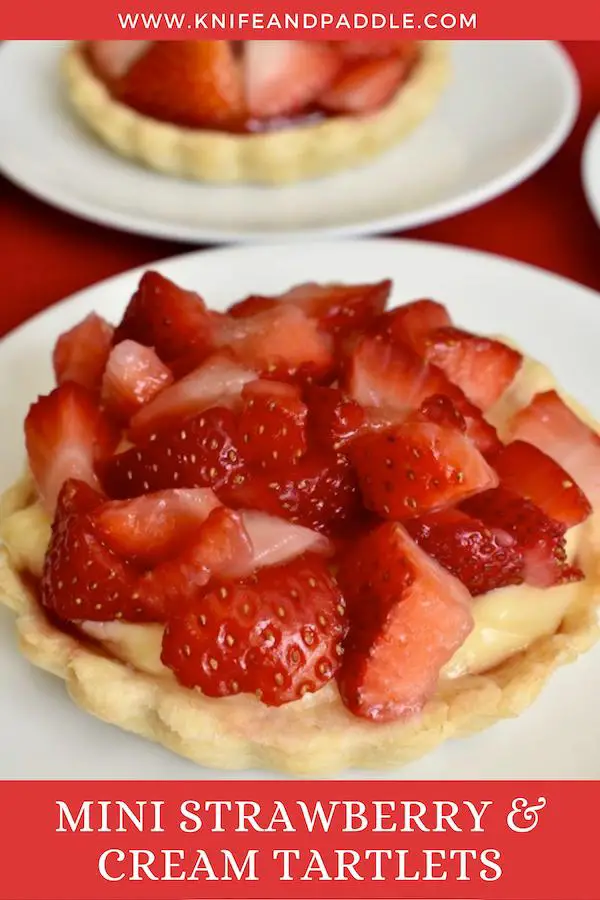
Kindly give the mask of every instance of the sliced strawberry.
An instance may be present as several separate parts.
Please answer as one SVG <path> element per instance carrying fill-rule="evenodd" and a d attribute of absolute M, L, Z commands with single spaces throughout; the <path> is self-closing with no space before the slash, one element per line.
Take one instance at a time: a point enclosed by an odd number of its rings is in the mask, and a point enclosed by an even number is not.
<path fill-rule="evenodd" d="M 317 691 L 331 680 L 339 666 L 341 647 L 347 628 L 345 608 L 340 592 L 321 558 L 308 554 L 285 565 L 262 569 L 255 575 L 242 581 L 226 581 L 212 584 L 204 594 L 171 617 L 165 631 L 162 654 L 163 663 L 173 670 L 179 682 L 185 686 L 199 688 L 206 696 L 219 697 L 242 693 L 253 693 L 266 705 L 277 706 L 300 699 L 304 694 Z"/>
<path fill-rule="evenodd" d="M 110 621 L 116 619 L 131 621 L 161 621 L 164 614 L 161 598 L 138 590 L 139 574 L 129 562 L 123 559 L 102 543 L 93 523 L 92 514 L 103 502 L 103 497 L 83 482 L 69 479 L 64 485 L 59 496 L 50 544 L 45 559 L 40 587 L 42 604 L 65 621 Z"/>
<path fill-rule="evenodd" d="M 307 448 L 306 437 L 307 408 L 300 398 L 300 391 L 296 386 L 271 381 L 257 380 L 245 386 L 242 393 L 242 407 L 239 420 L 239 431 L 245 458 L 249 464 L 266 468 L 278 463 L 285 462 L 293 466 L 305 453 Z"/>
<path fill-rule="evenodd" d="M 497 340 L 480 336 L 452 327 L 445 327 L 429 333 L 423 342 L 422 349 L 427 360 L 442 369 L 450 381 L 459 386 L 470 401 L 484 411 L 491 407 L 504 392 L 513 380 L 522 363 L 522 354 Z"/>
<path fill-rule="evenodd" d="M 285 464 L 279 467 L 272 467 L 267 473 L 259 472 L 247 473 L 241 483 L 232 483 L 223 497 L 232 507 L 260 510 L 318 531 L 331 532 L 347 526 L 357 512 L 359 500 L 355 476 L 347 458 L 330 452 L 313 451 L 305 456 L 292 468 Z"/>
<path fill-rule="evenodd" d="M 407 344 L 417 351 L 421 352 L 424 338 L 432 331 L 453 324 L 446 308 L 438 302 L 428 299 L 421 299 L 400 306 L 379 317 L 374 323 L 375 331 L 395 343 Z"/>
<path fill-rule="evenodd" d="M 418 411 L 420 415 L 423 419 L 445 427 L 454 428 L 463 433 L 467 433 L 467 424 L 463 415 L 459 412 L 450 399 L 450 398 L 442 394 L 435 394 L 425 399 L 421 404 Z"/>
<path fill-rule="evenodd" d="M 81 322 L 58 338 L 53 353 L 53 364 L 57 384 L 60 385 L 67 381 L 73 381 L 92 391 L 100 390 L 103 372 L 106 366 L 113 338 L 113 327 L 97 314 L 91 313 Z"/>
<path fill-rule="evenodd" d="M 351 623 L 338 680 L 342 700 L 354 715 L 381 722 L 409 716 L 419 711 L 435 690 L 441 668 L 448 662 L 469 634 L 473 626 L 469 593 L 463 585 L 422 551 L 398 523 L 386 523 L 349 546 L 341 561 L 338 579 L 347 599 Z"/>
<path fill-rule="evenodd" d="M 117 553 L 148 566 L 154 565 L 165 558 L 176 554 L 181 544 L 192 538 L 213 509 L 221 505 L 213 491 L 207 488 L 191 489 L 174 489 L 141 496 L 131 500 L 105 502 L 92 515 L 95 526 L 104 543 Z"/>
<path fill-rule="evenodd" d="M 265 566 L 279 565 L 308 552 L 329 556 L 333 553 L 333 545 L 327 537 L 313 530 L 265 513 L 252 510 L 242 510 L 240 516 L 251 542 L 253 555 L 250 568 L 246 574 Z"/>
<path fill-rule="evenodd" d="M 235 477 L 242 478 L 241 472 L 243 465 L 238 448 L 237 422 L 231 410 L 217 407 L 208 410 L 182 423 L 163 429 L 141 443 L 113 457 L 104 465 L 103 482 L 107 493 L 113 498 L 124 499 L 171 488 L 187 488 L 208 487 L 218 490 Z"/>
<path fill-rule="evenodd" d="M 583 493 L 563 468 L 545 453 L 533 445 L 518 439 L 503 447 L 490 461 L 499 476 L 502 485 L 530 500 L 551 518 L 563 523 L 568 527 L 578 524 L 587 518 L 591 512 L 591 505 Z"/>
<path fill-rule="evenodd" d="M 209 357 L 196 369 L 170 387 L 141 409 L 132 419 L 130 434 L 133 439 L 138 439 L 197 414 L 215 405 L 226 406 L 238 404 L 242 387 L 257 377 L 253 370 L 240 364 L 227 352 L 220 352 Z"/>
<path fill-rule="evenodd" d="M 344 68 L 331 86 L 320 95 L 319 103 L 324 109 L 335 112 L 353 114 L 370 113 L 379 109 L 392 100 L 408 74 L 409 66 L 402 58 L 391 56 L 386 58 L 361 60 Z"/>
<path fill-rule="evenodd" d="M 236 318 L 245 318 L 276 309 L 279 303 L 279 298 L 257 295 L 252 295 L 229 306 L 226 313 L 231 317 Z"/>
<path fill-rule="evenodd" d="M 250 317 L 234 319 L 226 316 L 219 320 L 216 330 L 215 339 L 219 346 L 230 348 L 244 365 L 283 380 L 296 375 L 301 371 L 317 380 L 329 374 L 333 366 L 332 342 L 330 337 L 319 329 L 319 324 L 293 305 L 280 303 L 274 308 Z"/>
<path fill-rule="evenodd" d="M 142 275 L 137 292 L 133 296 L 115 333 L 114 340 L 115 345 L 128 339 L 149 347 L 153 347 L 160 359 L 180 376 L 197 367 L 211 351 L 213 344 L 212 340 L 213 324 L 217 317 L 209 312 L 200 296 L 190 291 L 186 291 L 156 272 L 150 271 Z"/>
<path fill-rule="evenodd" d="M 515 492 L 503 487 L 499 487 L 494 490 L 487 491 L 469 499 L 463 505 L 464 512 L 479 519 L 491 529 L 502 529 L 515 539 L 524 556 L 524 581 L 538 587 L 546 587 L 563 582 L 580 580 L 582 573 L 575 567 L 570 566 L 567 561 L 565 539 L 565 525 L 550 518 L 536 505 Z"/>
<path fill-rule="evenodd" d="M 102 402 L 107 411 L 118 421 L 127 422 L 133 414 L 151 401 L 162 391 L 173 382 L 173 376 L 169 368 L 163 363 L 152 349 L 130 340 L 125 340 L 115 346 L 110 353 L 102 381 Z"/>
<path fill-rule="evenodd" d="M 116 80 L 124 76 L 138 58 L 150 47 L 150 41 L 114 40 L 112 41 L 90 41 L 87 48 L 91 58 L 99 74 L 107 80 Z"/>
<path fill-rule="evenodd" d="M 509 424 L 509 428 L 512 438 L 530 442 L 556 461 L 575 481 L 584 492 L 593 506 L 600 504 L 600 436 L 577 416 L 561 399 L 554 390 L 535 396 L 529 406 L 517 413 Z"/>
<path fill-rule="evenodd" d="M 336 51 L 324 43 L 313 41 L 245 41 L 243 65 L 246 100 L 250 115 L 259 119 L 286 116 L 302 110 L 311 105 L 333 80 L 340 68 L 340 60 Z"/>
<path fill-rule="evenodd" d="M 501 529 L 489 529 L 481 522 L 456 509 L 445 509 L 406 522 L 407 531 L 419 546 L 466 586 L 472 596 L 476 596 L 498 588 L 522 583 L 524 566 L 523 554 L 514 537 Z"/>
<path fill-rule="evenodd" d="M 95 471 L 95 464 L 108 456 L 114 449 L 119 437 L 98 408 L 93 396 L 84 388 L 69 380 L 48 395 L 40 398 L 31 406 L 25 421 L 25 438 L 30 468 L 44 504 L 49 512 L 53 512 L 57 497 L 63 484 L 67 479 L 74 478 L 84 482 L 95 488 L 100 486 Z"/>
<path fill-rule="evenodd" d="M 305 398 L 308 408 L 308 424 L 310 432 L 319 443 L 329 449 L 338 451 L 368 428 L 366 412 L 356 401 L 346 397 L 340 389 L 313 385 L 309 385 L 305 392 Z"/>
<path fill-rule="evenodd" d="M 407 519 L 453 504 L 496 485 L 499 479 L 469 439 L 454 427 L 450 428 L 421 420 L 416 416 L 388 430 L 360 437 L 351 445 L 349 452 L 356 469 L 364 503 L 370 509 L 387 519 Z"/>
<path fill-rule="evenodd" d="M 241 68 L 230 41 L 155 41 L 133 64 L 119 82 L 117 95 L 123 102 L 150 117 L 193 128 L 228 125 L 243 120 L 245 113 Z"/>

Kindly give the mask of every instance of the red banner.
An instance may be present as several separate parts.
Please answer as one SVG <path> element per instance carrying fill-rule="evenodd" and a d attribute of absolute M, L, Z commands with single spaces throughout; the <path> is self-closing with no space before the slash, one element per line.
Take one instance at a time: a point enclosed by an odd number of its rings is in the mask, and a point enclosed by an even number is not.
<path fill-rule="evenodd" d="M 356 0 L 346 3 L 271 2 L 261 5 L 234 0 L 199 3 L 189 0 L 100 0 L 84 4 L 76 0 L 55 0 L 51 4 L 38 0 L 34 3 L 5 2 L 0 11 L 0 38 L 55 39 L 111 38 L 192 39 L 228 38 L 235 39 L 276 39 L 287 38 L 314 39 L 381 38 L 392 35 L 412 39 L 600 39 L 600 6 L 596 0 L 573 0 L 568 4 L 534 2 L 522 3 L 517 0 L 465 0 L 461 3 L 417 2 L 400 6 L 390 0 L 365 3 Z"/>
<path fill-rule="evenodd" d="M 7 782 L 0 785 L 0 900 L 219 900 L 293 898 L 328 900 L 405 898 L 413 900 L 600 900 L 600 881 L 597 875 L 597 809 L 600 802 L 600 783 L 320 782 L 196 782 L 121 783 Z"/>

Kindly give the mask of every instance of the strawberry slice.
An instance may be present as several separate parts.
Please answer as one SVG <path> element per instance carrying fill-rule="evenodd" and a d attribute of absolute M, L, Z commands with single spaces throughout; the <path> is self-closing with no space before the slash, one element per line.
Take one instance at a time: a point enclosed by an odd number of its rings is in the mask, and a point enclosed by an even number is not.
<path fill-rule="evenodd" d="M 246 385 L 242 392 L 243 403 L 239 421 L 239 431 L 244 448 L 244 455 L 248 463 L 264 468 L 280 461 L 286 461 L 293 466 L 305 453 L 307 448 L 306 435 L 307 408 L 300 398 L 300 392 L 297 387 L 287 384 L 263 380 L 257 380 Z"/>
<path fill-rule="evenodd" d="M 340 389 L 315 385 L 309 385 L 305 392 L 305 398 L 308 408 L 308 426 L 312 436 L 322 445 L 331 450 L 338 451 L 355 438 L 369 428 L 366 411 L 356 401 L 346 397 Z"/>
<path fill-rule="evenodd" d="M 92 395 L 77 383 L 68 381 L 47 395 L 39 398 L 30 408 L 25 421 L 25 438 L 30 468 L 36 483 L 40 496 L 47 510 L 52 514 L 61 487 L 67 479 L 74 478 L 84 482 L 95 488 L 100 487 L 95 472 L 95 464 L 108 456 L 114 449 L 119 437 L 97 406 Z"/>
<path fill-rule="evenodd" d="M 377 318 L 374 323 L 374 331 L 395 343 L 407 344 L 419 353 L 422 349 L 425 336 L 433 331 L 447 326 L 451 326 L 452 322 L 448 311 L 441 303 L 428 299 L 420 299 L 398 307 Z"/>
<path fill-rule="evenodd" d="M 386 519 L 407 519 L 447 506 L 492 487 L 498 483 L 497 476 L 469 439 L 455 428 L 419 420 L 420 416 L 414 416 L 405 422 L 386 431 L 370 434 L 359 438 L 350 446 L 349 453 L 355 466 L 364 503 L 370 509 Z"/>
<path fill-rule="evenodd" d="M 435 394 L 425 399 L 420 406 L 418 411 L 419 417 L 423 419 L 445 427 L 453 428 L 463 433 L 467 433 L 467 423 L 463 415 L 459 412 L 450 399 L 450 398 L 442 394 Z"/>
<path fill-rule="evenodd" d="M 285 565 L 266 568 L 245 580 L 214 583 L 196 600 L 182 607 L 169 619 L 163 641 L 162 662 L 173 670 L 179 682 L 188 687 L 196 687 L 207 696 L 220 697 L 243 693 L 255 694 L 266 705 L 277 706 L 300 699 L 304 694 L 317 691 L 334 676 L 339 666 L 341 647 L 348 626 L 342 595 L 322 559 L 310 553 Z"/>
<path fill-rule="evenodd" d="M 418 713 L 435 690 L 441 668 L 448 662 L 470 633 L 473 626 L 469 593 L 463 585 L 423 552 L 398 523 L 386 523 L 350 545 L 341 562 L 338 579 L 347 599 L 351 623 L 338 680 L 342 700 L 353 714 L 379 723 Z"/>
<path fill-rule="evenodd" d="M 130 340 L 125 340 L 115 346 L 110 353 L 102 381 L 102 402 L 107 411 L 118 421 L 127 422 L 133 414 L 151 401 L 162 391 L 173 382 L 173 376 L 169 368 L 163 363 L 152 349 Z"/>
<path fill-rule="evenodd" d="M 331 86 L 320 95 L 319 104 L 328 111 L 355 115 L 374 112 L 392 100 L 408 74 L 409 66 L 402 58 L 391 56 L 386 58 L 361 60 L 344 68 Z"/>
<path fill-rule="evenodd" d="M 522 553 L 514 537 L 501 529 L 489 529 L 481 522 L 456 509 L 447 509 L 431 513 L 423 517 L 406 521 L 406 528 L 413 539 L 424 551 L 464 584 L 473 597 L 501 587 L 521 584 L 523 580 L 524 561 Z"/>
<path fill-rule="evenodd" d="M 591 505 L 583 493 L 563 468 L 545 453 L 533 445 L 523 441 L 517 440 L 503 447 L 490 461 L 499 476 L 502 485 L 530 500 L 551 518 L 563 523 L 568 527 L 574 526 L 585 520 L 591 514 Z"/>
<path fill-rule="evenodd" d="M 313 41 L 246 41 L 244 47 L 243 69 L 246 100 L 250 115 L 259 119 L 286 116 L 302 110 L 314 103 L 323 90 L 329 86 L 339 70 L 340 60 L 336 51 L 325 43 Z"/>
<path fill-rule="evenodd" d="M 547 587 L 561 583 L 580 580 L 583 576 L 579 569 L 568 564 L 566 553 L 565 536 L 566 528 L 563 523 L 553 520 L 531 501 L 504 487 L 499 487 L 494 490 L 487 491 L 467 500 L 462 507 L 467 514 L 479 519 L 491 529 L 502 529 L 514 538 L 524 557 L 524 581 L 538 587 Z"/>
<path fill-rule="evenodd" d="M 229 348 L 244 365 L 275 378 L 283 380 L 303 374 L 316 380 L 330 374 L 333 364 L 332 339 L 320 330 L 318 322 L 310 318 L 294 305 L 278 303 L 276 307 L 253 316 L 237 319 L 224 316 L 216 325 L 215 342 L 220 346 Z"/>
<path fill-rule="evenodd" d="M 150 271 L 142 275 L 137 292 L 133 296 L 115 333 L 114 340 L 115 345 L 128 339 L 153 348 L 161 360 L 180 376 L 197 367 L 212 350 L 212 339 L 213 323 L 219 317 L 208 312 L 204 302 L 199 295 L 181 288 L 158 273 Z"/>
<path fill-rule="evenodd" d="M 137 445 L 111 458 L 103 468 L 103 482 L 108 495 L 116 499 L 126 499 L 171 488 L 186 488 L 209 487 L 218 491 L 235 478 L 243 480 L 243 464 L 238 448 L 237 421 L 230 409 L 215 407 L 183 422 L 163 429 Z"/>
<path fill-rule="evenodd" d="M 245 114 L 241 68 L 237 59 L 231 41 L 155 41 L 133 64 L 119 81 L 117 95 L 122 102 L 150 117 L 192 128 L 229 125 L 243 119 Z"/>
<path fill-rule="evenodd" d="M 195 415 L 215 405 L 224 406 L 237 405 L 243 386 L 257 377 L 254 371 L 240 364 L 226 351 L 211 356 L 196 369 L 161 393 L 154 400 L 143 407 L 131 422 L 130 432 L 132 439 L 136 440 Z"/>
<path fill-rule="evenodd" d="M 138 589 L 139 573 L 128 561 L 123 559 L 102 543 L 93 523 L 93 512 L 103 504 L 104 498 L 85 483 L 75 480 L 67 480 L 59 495 L 50 543 L 45 559 L 40 588 L 42 605 L 62 619 L 68 621 L 111 621 L 117 619 L 134 622 L 163 621 L 164 611 L 161 598 Z"/>
<path fill-rule="evenodd" d="M 92 391 L 100 390 L 103 372 L 106 366 L 112 343 L 114 328 L 102 318 L 93 312 L 81 322 L 58 338 L 53 353 L 53 365 L 57 384 L 60 385 L 67 381 L 73 381 Z"/>
<path fill-rule="evenodd" d="M 247 318 L 277 308 L 281 298 L 257 295 L 252 295 L 229 306 L 227 310 L 227 315 L 233 318 Z"/>
<path fill-rule="evenodd" d="M 257 471 L 246 473 L 242 483 L 231 483 L 223 498 L 233 507 L 260 510 L 315 530 L 327 533 L 346 527 L 359 510 L 359 500 L 355 475 L 347 458 L 327 451 L 311 451 L 293 467 L 286 465 L 272 467 L 267 473 Z"/>
<path fill-rule="evenodd" d="M 512 438 L 528 442 L 537 447 L 549 456 L 565 470 L 584 492 L 593 506 L 600 503 L 600 436 L 570 410 L 554 390 L 535 396 L 529 406 L 517 413 L 509 424 L 509 430 Z"/>
<path fill-rule="evenodd" d="M 445 327 L 429 333 L 423 341 L 422 349 L 427 360 L 442 369 L 450 381 L 459 386 L 469 400 L 485 412 L 495 403 L 508 387 L 516 375 L 522 363 L 522 354 L 497 340 L 480 336 L 452 327 Z"/>

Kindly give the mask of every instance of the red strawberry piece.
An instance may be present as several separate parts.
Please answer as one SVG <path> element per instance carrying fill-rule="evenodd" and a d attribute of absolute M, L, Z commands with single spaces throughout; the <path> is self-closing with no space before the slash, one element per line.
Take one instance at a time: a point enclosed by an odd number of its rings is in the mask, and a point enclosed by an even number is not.
<path fill-rule="evenodd" d="M 60 385 L 67 381 L 73 381 L 92 391 L 99 390 L 112 343 L 114 329 L 102 318 L 93 312 L 81 322 L 58 338 L 53 353 L 53 364 L 57 384 Z"/>
<path fill-rule="evenodd" d="M 212 350 L 213 323 L 219 317 L 208 312 L 204 302 L 199 295 L 181 288 L 158 273 L 150 271 L 142 275 L 137 292 L 133 296 L 115 333 L 114 340 L 115 345 L 128 339 L 154 349 L 161 360 L 180 376 L 197 367 Z"/>
<path fill-rule="evenodd" d="M 245 386 L 242 393 L 242 407 L 239 420 L 239 431 L 245 458 L 250 465 L 258 465 L 263 469 L 284 461 L 293 466 L 305 453 L 307 448 L 306 437 L 307 408 L 300 398 L 300 391 L 296 386 L 271 381 L 257 380 Z"/>
<path fill-rule="evenodd" d="M 127 422 L 132 415 L 148 403 L 173 382 L 173 376 L 169 368 L 159 359 L 154 350 L 130 340 L 125 340 L 115 346 L 110 353 L 102 382 L 102 401 L 104 406 L 113 417 L 120 421 Z"/>
<path fill-rule="evenodd" d="M 583 576 L 579 569 L 568 565 L 565 542 L 566 525 L 552 519 L 533 503 L 503 486 L 471 498 L 462 505 L 467 514 L 479 519 L 491 529 L 501 529 L 512 536 L 523 553 L 524 561 L 524 581 L 538 587 L 546 587 L 563 582 L 580 580 Z"/>
<path fill-rule="evenodd" d="M 240 364 L 226 351 L 211 356 L 196 369 L 161 393 L 151 402 L 146 405 L 132 418 L 130 434 L 133 440 L 149 435 L 153 432 L 186 419 L 216 405 L 223 406 L 238 405 L 243 386 L 257 377 L 254 371 Z"/>
<path fill-rule="evenodd" d="M 379 58 L 394 55 L 401 57 L 409 64 L 414 63 L 418 58 L 420 50 L 418 42 L 388 39 L 379 40 L 360 40 L 335 42 L 335 46 L 344 58 L 352 59 Z"/>
<path fill-rule="evenodd" d="M 344 68 L 331 86 L 320 95 L 319 102 L 324 109 L 340 113 L 357 114 L 374 112 L 390 102 L 404 81 L 408 72 L 407 63 L 401 58 L 391 56 L 380 59 L 361 60 Z"/>
<path fill-rule="evenodd" d="M 459 431 L 430 422 L 418 421 L 418 415 L 386 431 L 360 437 L 351 446 L 349 452 L 356 469 L 364 503 L 371 510 L 388 519 L 407 519 L 453 504 L 496 485 L 498 480 L 494 472 L 469 439 Z"/>
<path fill-rule="evenodd" d="M 132 565 L 103 544 L 93 522 L 93 512 L 103 504 L 103 497 L 83 482 L 69 479 L 63 486 L 59 497 L 40 587 L 42 604 L 61 619 L 69 621 L 111 621 L 119 618 L 128 621 L 161 621 L 164 614 L 161 598 L 138 590 L 139 573 Z"/>
<path fill-rule="evenodd" d="M 522 363 L 522 354 L 497 340 L 480 336 L 452 327 L 445 327 L 429 333 L 424 340 L 422 349 L 427 360 L 442 369 L 450 381 L 459 386 L 470 401 L 484 411 L 491 407 L 505 391 L 513 380 Z"/>
<path fill-rule="evenodd" d="M 325 43 L 313 41 L 246 41 L 244 47 L 243 69 L 247 105 L 251 116 L 260 119 L 284 116 L 301 111 L 314 102 L 324 89 L 328 87 L 339 70 L 340 62 L 338 54 Z"/>
<path fill-rule="evenodd" d="M 591 505 L 583 493 L 563 468 L 550 457 L 532 444 L 518 440 L 503 447 L 490 461 L 499 476 L 502 485 L 530 500 L 551 518 L 563 523 L 568 527 L 574 526 L 585 520 L 591 514 Z"/>
<path fill-rule="evenodd" d="M 256 295 L 252 295 L 244 299 L 233 304 L 228 308 L 227 313 L 230 317 L 237 318 L 244 318 L 253 316 L 268 311 L 272 310 L 278 306 L 279 302 L 279 298 Z"/>
<path fill-rule="evenodd" d="M 219 490 L 234 478 L 242 478 L 243 463 L 238 448 L 237 422 L 231 410 L 217 407 L 208 410 L 185 421 L 161 430 L 137 445 L 113 457 L 104 465 L 103 482 L 107 492 L 112 498 L 125 499 L 171 488 L 185 488 L 208 487 Z"/>
<path fill-rule="evenodd" d="M 126 74 L 133 64 L 149 47 L 150 41 L 140 41 L 126 40 L 120 41 L 115 40 L 111 41 L 91 41 L 87 46 L 88 53 L 98 73 L 107 80 L 116 80 Z"/>
<path fill-rule="evenodd" d="M 304 694 L 315 692 L 331 680 L 339 666 L 341 647 L 347 628 L 344 601 L 322 558 L 308 554 L 285 565 L 266 568 L 244 580 L 212 583 L 202 596 L 178 610 L 170 619 L 164 634 L 162 657 L 163 663 L 173 670 L 179 682 L 185 686 L 199 688 L 206 696 L 219 697 L 243 693 L 253 693 L 266 705 L 277 706 L 300 699 Z"/>
<path fill-rule="evenodd" d="M 351 623 L 338 680 L 342 700 L 353 714 L 375 721 L 384 722 L 418 713 L 435 690 L 440 671 L 466 639 L 473 627 L 470 596 L 466 588 L 420 549 L 398 523 L 385 523 L 349 546 L 341 561 L 338 579 L 347 599 Z"/>
<path fill-rule="evenodd" d="M 456 509 L 445 509 L 406 522 L 407 530 L 415 542 L 449 572 L 461 581 L 474 597 L 497 588 L 523 583 L 524 556 L 514 537 L 501 529 L 489 529 L 481 522 Z"/>
<path fill-rule="evenodd" d="M 175 554 L 183 543 L 191 539 L 213 510 L 220 505 L 216 495 L 208 488 L 174 489 L 141 496 L 131 500 L 105 502 L 93 514 L 95 528 L 105 544 L 120 555 L 149 566 Z"/>
<path fill-rule="evenodd" d="M 53 512 L 57 497 L 63 484 L 67 479 L 76 478 L 94 487 L 99 487 L 94 465 L 108 456 L 114 449 L 119 437 L 99 409 L 92 395 L 77 383 L 68 381 L 47 395 L 39 398 L 30 408 L 25 421 L 25 436 L 29 465 L 41 497 L 48 511 Z"/>
<path fill-rule="evenodd" d="M 421 299 L 400 306 L 379 317 L 374 323 L 375 331 L 395 343 L 406 343 L 418 352 L 422 349 L 424 338 L 432 331 L 452 324 L 449 313 L 443 305 L 430 299 Z"/>
<path fill-rule="evenodd" d="M 467 429 L 467 424 L 463 416 L 456 408 L 448 396 L 440 394 L 435 394 L 425 399 L 419 408 L 420 416 L 424 419 L 435 423 L 442 426 L 453 428 L 461 432 L 466 433 Z"/>
<path fill-rule="evenodd" d="M 308 424 L 311 433 L 317 441 L 327 448 L 338 451 L 368 428 L 367 415 L 365 411 L 356 401 L 346 397 L 340 389 L 313 385 L 309 385 L 305 392 L 305 398 L 308 408 Z"/>
<path fill-rule="evenodd" d="M 479 408 L 469 401 L 460 389 L 449 382 L 443 391 L 451 400 L 455 408 L 466 421 L 466 433 L 478 449 L 486 458 L 501 448 L 502 444 L 495 429 L 484 417 Z"/>
<path fill-rule="evenodd" d="M 357 513 L 359 506 L 359 499 L 355 476 L 347 458 L 330 452 L 312 451 L 302 458 L 293 468 L 285 464 L 280 467 L 273 467 L 267 472 L 247 472 L 242 483 L 230 485 L 223 498 L 235 508 L 260 510 L 315 530 L 327 533 L 344 528 Z"/>
<path fill-rule="evenodd" d="M 259 314 L 249 317 L 236 319 L 225 316 L 219 321 L 215 337 L 216 342 L 221 346 L 229 348 L 243 364 L 260 372 L 282 380 L 295 376 L 300 371 L 307 371 L 315 380 L 330 374 L 333 365 L 332 342 L 330 337 L 319 329 L 319 324 L 293 305 L 285 303 Z"/>
<path fill-rule="evenodd" d="M 512 438 L 530 442 L 556 461 L 571 477 L 585 493 L 592 505 L 600 504 L 600 436 L 574 413 L 561 399 L 555 391 L 549 391 L 535 396 L 529 406 L 517 413 L 509 424 L 509 428 Z"/>
<path fill-rule="evenodd" d="M 230 41 L 156 41 L 137 59 L 118 83 L 117 96 L 126 104 L 151 117 L 193 128 L 230 125 L 243 119 L 245 114 L 241 68 Z"/>

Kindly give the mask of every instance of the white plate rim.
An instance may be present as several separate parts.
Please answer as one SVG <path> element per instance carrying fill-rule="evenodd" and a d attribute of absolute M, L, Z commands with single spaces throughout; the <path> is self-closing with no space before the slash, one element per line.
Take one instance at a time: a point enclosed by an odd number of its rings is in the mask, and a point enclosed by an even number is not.
<path fill-rule="evenodd" d="M 558 41 L 538 41 L 554 59 L 554 63 L 562 68 L 564 94 L 564 108 L 553 129 L 535 151 L 505 172 L 483 184 L 447 200 L 432 204 L 410 213 L 402 213 L 371 220 L 321 228 L 307 228 L 296 231 L 231 231 L 215 228 L 206 229 L 139 218 L 74 199 L 66 198 L 61 192 L 26 178 L 3 160 L 0 146 L 0 172 L 16 185 L 40 200 L 65 212 L 101 226 L 114 228 L 123 232 L 194 244 L 251 243 L 304 241 L 314 238 L 352 237 L 377 233 L 391 233 L 434 223 L 478 207 L 498 197 L 521 184 L 545 165 L 558 151 L 571 133 L 579 112 L 581 97 L 579 76 L 570 55 Z M 4 47 L 0 47 L 0 68 L 3 62 L 2 54 L 19 41 L 7 41 Z"/>
<path fill-rule="evenodd" d="M 582 157 L 582 182 L 588 205 L 599 227 L 600 225 L 600 113 L 595 119 L 590 128 L 586 137 Z M 593 173 L 594 169 L 599 173 L 594 180 Z"/>

